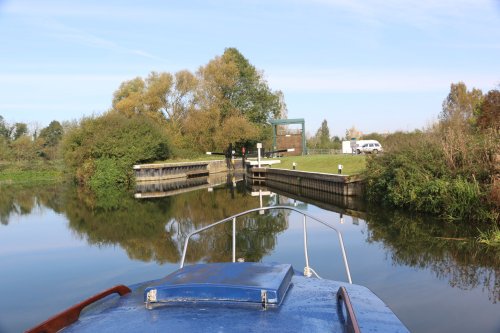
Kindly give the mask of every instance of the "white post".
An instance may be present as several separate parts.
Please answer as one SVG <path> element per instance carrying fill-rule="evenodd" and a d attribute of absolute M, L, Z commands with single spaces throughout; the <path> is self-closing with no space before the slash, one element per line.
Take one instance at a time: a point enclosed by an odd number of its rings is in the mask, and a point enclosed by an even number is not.
<path fill-rule="evenodd" d="M 233 218 L 232 224 L 233 230 L 232 238 L 233 244 L 232 243 L 233 249 L 233 257 L 232 259 L 233 263 L 236 262 L 236 218 Z"/>
<path fill-rule="evenodd" d="M 303 226 L 304 246 L 304 250 L 305 254 L 306 266 L 304 270 L 304 275 L 308 277 L 310 277 L 312 274 L 309 268 L 308 248 L 307 243 L 307 232 L 306 221 L 306 217 L 304 214 L 303 219 Z"/>
<path fill-rule="evenodd" d="M 261 155 L 262 143 L 257 143 L 258 157 L 258 166 L 260 169 L 261 165 Z"/>

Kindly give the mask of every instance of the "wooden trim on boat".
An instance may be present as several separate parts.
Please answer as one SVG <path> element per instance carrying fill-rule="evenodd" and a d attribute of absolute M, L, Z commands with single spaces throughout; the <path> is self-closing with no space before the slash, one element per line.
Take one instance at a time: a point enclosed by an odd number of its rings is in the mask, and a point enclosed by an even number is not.
<path fill-rule="evenodd" d="M 351 333 L 360 333 L 360 329 L 349 297 L 347 291 L 345 287 L 340 287 L 337 293 L 337 306 L 339 314 L 339 319 L 345 323 L 346 332 Z M 347 315 L 347 318 L 343 318 L 342 302 L 345 306 L 346 311 Z"/>
<path fill-rule="evenodd" d="M 118 285 L 93 296 L 82 302 L 77 304 L 58 314 L 50 318 L 44 322 L 26 331 L 25 333 L 54 333 L 70 325 L 78 320 L 81 312 L 85 307 L 103 298 L 112 294 L 117 293 L 121 296 L 125 295 L 131 292 L 129 288 L 123 285 Z"/>

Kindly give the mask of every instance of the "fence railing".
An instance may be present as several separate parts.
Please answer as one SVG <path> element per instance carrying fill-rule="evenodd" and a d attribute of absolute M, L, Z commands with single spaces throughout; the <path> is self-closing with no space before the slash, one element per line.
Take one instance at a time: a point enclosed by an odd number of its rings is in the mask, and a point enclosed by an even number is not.
<path fill-rule="evenodd" d="M 342 150 L 340 149 L 314 149 L 308 148 L 307 153 L 308 151 L 308 155 L 329 155 L 338 154 L 342 154 Z"/>
<path fill-rule="evenodd" d="M 217 225 L 232 221 L 232 261 L 236 263 L 236 225 L 238 217 L 259 211 L 260 212 L 272 210 L 289 210 L 301 214 L 303 218 L 304 254 L 305 256 L 306 266 L 304 269 L 304 275 L 310 277 L 313 273 L 319 278 L 318 274 L 309 266 L 309 259 L 307 241 L 307 220 L 308 218 L 325 226 L 336 232 L 339 242 L 343 261 L 347 276 L 348 282 L 352 285 L 352 280 L 349 267 L 345 249 L 341 232 L 331 224 L 321 220 L 303 211 L 293 207 L 287 206 L 272 206 L 268 207 L 264 207 L 252 209 L 243 212 L 221 220 L 196 230 L 188 234 L 184 244 L 180 266 L 180 269 L 184 267 L 189 241 L 193 235 L 199 234 L 201 232 L 214 227 Z"/>

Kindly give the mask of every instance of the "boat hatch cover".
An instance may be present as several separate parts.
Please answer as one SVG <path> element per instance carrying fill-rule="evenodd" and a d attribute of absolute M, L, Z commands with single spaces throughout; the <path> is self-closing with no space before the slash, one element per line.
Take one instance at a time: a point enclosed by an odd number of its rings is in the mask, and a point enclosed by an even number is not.
<path fill-rule="evenodd" d="M 260 304 L 266 309 L 268 305 L 275 306 L 280 305 L 290 285 L 294 270 L 290 264 L 272 264 L 244 262 L 242 263 L 225 263 L 199 264 L 186 266 L 176 271 L 146 288 L 144 292 L 144 301 L 149 309 L 154 303 L 185 302 L 200 302 L 225 303 L 242 302 L 248 304 Z"/>

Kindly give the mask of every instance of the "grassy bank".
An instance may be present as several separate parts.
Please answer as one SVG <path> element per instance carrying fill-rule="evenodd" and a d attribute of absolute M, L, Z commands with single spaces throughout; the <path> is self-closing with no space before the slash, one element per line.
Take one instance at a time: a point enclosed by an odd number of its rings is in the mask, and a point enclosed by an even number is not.
<path fill-rule="evenodd" d="M 280 160 L 281 164 L 275 164 L 271 167 L 285 169 L 292 169 L 294 161 L 297 164 L 296 169 L 302 171 L 327 173 L 338 174 L 338 165 L 342 163 L 343 167 L 342 174 L 351 175 L 362 173 L 366 168 L 366 156 L 362 155 L 338 155 L 317 155 L 293 156 L 278 158 L 270 158 L 273 160 Z M 174 163 L 217 160 L 225 159 L 224 156 L 218 155 L 200 155 L 200 156 L 187 159 L 172 159 L 155 162 L 156 163 Z"/>
<path fill-rule="evenodd" d="M 6 163 L 0 164 L 0 184 L 18 184 L 22 185 L 29 184 L 37 184 L 63 181 L 64 178 L 60 162 L 54 163 L 37 163 L 31 164 L 22 162 L 24 163 Z"/>
<path fill-rule="evenodd" d="M 292 156 L 280 158 L 281 163 L 277 165 L 273 165 L 274 168 L 291 169 L 293 168 L 293 163 L 296 162 L 296 170 L 312 172 L 316 172 L 338 174 L 338 165 L 343 164 L 342 174 L 349 175 L 359 174 L 365 170 L 366 166 L 366 157 L 363 155 L 338 155 L 316 155 Z"/>

